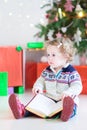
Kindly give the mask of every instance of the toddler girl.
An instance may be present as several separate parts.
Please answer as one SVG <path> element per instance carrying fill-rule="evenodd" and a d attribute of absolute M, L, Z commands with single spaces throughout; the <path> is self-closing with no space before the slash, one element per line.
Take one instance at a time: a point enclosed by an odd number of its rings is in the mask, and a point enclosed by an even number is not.
<path fill-rule="evenodd" d="M 33 88 L 32 90 L 34 94 L 43 93 L 43 91 L 54 96 L 61 95 L 62 95 L 63 107 L 63 109 L 60 114 L 60 118 L 62 121 L 66 121 L 68 120 L 75 115 L 76 115 L 78 104 L 78 95 L 81 93 L 82 89 L 82 84 L 81 79 L 79 74 L 76 70 L 70 63 L 73 59 L 75 53 L 75 49 L 73 48 L 73 44 L 69 38 L 62 38 L 60 39 L 55 39 L 52 41 L 47 42 L 46 49 L 47 47 L 47 57 L 49 66 L 43 70 L 43 71 L 40 76 L 36 81 L 33 86 Z M 21 101 L 18 101 L 17 97 L 15 94 L 11 94 L 9 98 L 9 104 L 14 115 L 16 119 L 18 119 L 29 115 L 29 112 L 25 110 L 25 109 L 24 105 L 19 102 Z"/>

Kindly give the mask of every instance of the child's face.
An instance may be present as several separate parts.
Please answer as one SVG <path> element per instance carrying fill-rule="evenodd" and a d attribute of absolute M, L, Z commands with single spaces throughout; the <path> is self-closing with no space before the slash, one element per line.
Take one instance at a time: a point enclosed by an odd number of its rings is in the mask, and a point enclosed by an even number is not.
<path fill-rule="evenodd" d="M 48 64 L 54 68 L 63 67 L 66 63 L 67 59 L 65 55 L 63 54 L 65 53 L 60 52 L 60 50 L 57 46 L 49 45 L 47 48 L 47 54 L 48 60 Z"/>

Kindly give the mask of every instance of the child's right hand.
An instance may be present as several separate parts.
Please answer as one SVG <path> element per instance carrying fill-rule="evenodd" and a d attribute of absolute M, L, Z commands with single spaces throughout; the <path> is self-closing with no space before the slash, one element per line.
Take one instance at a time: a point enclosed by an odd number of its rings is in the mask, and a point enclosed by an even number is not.
<path fill-rule="evenodd" d="M 43 90 L 39 88 L 33 88 L 32 91 L 35 95 L 40 94 L 38 93 L 43 93 Z"/>

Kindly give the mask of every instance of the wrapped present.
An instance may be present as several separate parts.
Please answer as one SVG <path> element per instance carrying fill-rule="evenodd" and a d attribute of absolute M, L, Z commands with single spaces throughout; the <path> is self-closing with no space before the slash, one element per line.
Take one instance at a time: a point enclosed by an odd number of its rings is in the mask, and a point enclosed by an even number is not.
<path fill-rule="evenodd" d="M 23 77 L 22 75 L 23 71 L 22 73 L 22 68 L 23 64 L 22 66 L 22 61 L 23 57 L 22 59 L 23 55 L 22 57 L 22 51 L 19 51 L 15 48 L 17 47 L 10 46 L 6 46 L 8 47 L 0 47 L 0 70 L 1 72 L 5 71 L 8 72 L 8 86 L 15 86 L 13 87 L 17 86 L 22 85 L 22 80 L 23 80 L 22 76 Z"/>
<path fill-rule="evenodd" d="M 6 72 L 0 72 L 0 96 L 4 96 L 8 95 L 8 73 Z"/>
<path fill-rule="evenodd" d="M 26 89 L 31 88 L 32 88 L 35 81 L 37 77 L 36 78 L 37 74 L 36 75 L 37 71 L 37 63 L 35 62 L 26 62 L 25 73 L 25 87 Z"/>

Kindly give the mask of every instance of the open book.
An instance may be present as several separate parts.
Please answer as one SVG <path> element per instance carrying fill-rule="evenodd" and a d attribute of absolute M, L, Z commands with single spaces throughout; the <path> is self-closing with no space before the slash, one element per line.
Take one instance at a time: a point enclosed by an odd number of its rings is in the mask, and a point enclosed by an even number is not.
<path fill-rule="evenodd" d="M 50 117 L 54 116 L 56 114 L 62 110 L 63 109 L 62 100 L 60 100 L 57 102 L 56 102 L 50 98 L 42 94 L 38 94 L 32 98 L 30 102 L 26 105 L 25 109 L 43 118 Z"/>

